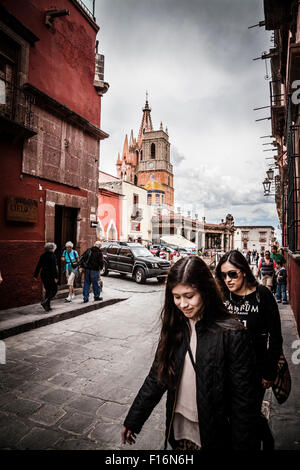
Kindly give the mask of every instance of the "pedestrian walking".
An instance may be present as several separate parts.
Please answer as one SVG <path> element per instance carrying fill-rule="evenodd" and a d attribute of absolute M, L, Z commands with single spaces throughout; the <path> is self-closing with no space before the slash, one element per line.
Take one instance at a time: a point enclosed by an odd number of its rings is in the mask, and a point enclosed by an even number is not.
<path fill-rule="evenodd" d="M 254 354 L 248 333 L 241 324 L 230 315 L 224 305 L 215 281 L 205 262 L 198 256 L 182 257 L 169 270 L 165 291 L 165 300 L 161 315 L 162 325 L 157 351 L 152 366 L 125 419 L 121 435 L 123 443 L 133 444 L 147 419 L 165 392 L 167 392 L 165 448 L 168 442 L 174 450 L 223 450 L 227 449 L 244 450 L 257 449 L 257 430 L 258 416 Z"/>
<path fill-rule="evenodd" d="M 279 254 L 281 254 L 282 258 L 283 265 L 287 264 L 286 263 L 286 260 L 284 256 L 284 249 L 282 248 L 279 249 Z"/>
<path fill-rule="evenodd" d="M 229 312 L 235 316 L 242 322 L 249 332 L 251 336 L 255 351 L 257 364 L 259 407 L 261 408 L 264 395 L 266 389 L 272 386 L 277 374 L 277 366 L 282 348 L 282 341 L 280 317 L 277 304 L 271 292 L 264 286 L 258 284 L 245 258 L 237 250 L 233 250 L 226 253 L 221 259 L 216 269 L 216 277 L 219 282 L 225 298 L 225 304 Z M 264 450 L 270 450 L 274 448 L 274 441 L 266 420 L 261 414 L 261 439 L 263 442 Z"/>
<path fill-rule="evenodd" d="M 288 303 L 287 298 L 287 294 L 286 290 L 287 286 L 287 273 L 286 269 L 283 265 L 283 261 L 279 259 L 276 263 L 276 274 L 277 280 L 276 297 L 277 303 L 280 303 L 282 300 L 282 304 L 286 304 Z"/>
<path fill-rule="evenodd" d="M 172 261 L 173 264 L 181 258 L 180 252 L 177 250 L 175 250 L 173 254 Z"/>
<path fill-rule="evenodd" d="M 89 294 L 91 283 L 93 288 L 94 300 L 97 301 L 104 300 L 100 296 L 101 292 L 101 288 L 99 280 L 100 275 L 99 271 L 103 268 L 103 255 L 101 251 L 101 241 L 96 241 L 93 247 L 90 248 L 85 251 L 80 259 L 79 264 L 81 273 L 84 269 L 84 271 L 83 301 L 85 303 L 89 301 Z"/>
<path fill-rule="evenodd" d="M 77 251 L 73 249 L 73 243 L 69 240 L 65 245 L 65 250 L 63 251 L 61 259 L 65 264 L 64 270 L 69 291 L 67 298 L 65 300 L 66 302 L 70 302 L 74 299 L 75 295 L 74 290 L 74 282 L 79 273 L 78 268 L 79 270 L 79 256 Z"/>
<path fill-rule="evenodd" d="M 58 269 L 57 264 L 56 257 L 54 253 L 57 247 L 55 243 L 50 242 L 45 244 L 45 251 L 40 257 L 33 275 L 34 280 L 37 281 L 39 273 L 45 289 L 45 297 L 41 304 L 46 312 L 52 310 L 50 303 L 55 296 L 57 292 L 58 274 Z"/>
<path fill-rule="evenodd" d="M 260 272 L 262 277 L 261 281 L 262 285 L 266 286 L 270 291 L 272 291 L 274 274 L 275 274 L 276 265 L 274 260 L 270 258 L 270 251 L 266 249 L 264 256 L 261 257 L 259 261 L 256 276 L 258 279 Z"/>
<path fill-rule="evenodd" d="M 286 261 L 283 254 L 279 252 L 276 245 L 273 245 L 271 249 L 271 252 L 270 257 L 275 263 L 275 269 L 273 277 L 273 283 L 272 290 L 275 295 L 276 295 L 277 287 L 276 265 L 276 264 L 278 260 L 281 260 L 282 261 L 282 265 L 283 265 L 287 262 Z"/>
<path fill-rule="evenodd" d="M 260 257 L 258 252 L 256 252 L 255 259 L 255 263 L 257 268 L 258 268 L 258 264 L 259 260 Z"/>

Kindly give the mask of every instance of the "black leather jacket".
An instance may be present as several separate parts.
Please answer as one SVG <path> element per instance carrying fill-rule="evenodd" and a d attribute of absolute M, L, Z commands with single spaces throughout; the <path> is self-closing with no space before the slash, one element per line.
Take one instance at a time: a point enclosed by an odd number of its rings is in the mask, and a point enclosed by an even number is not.
<path fill-rule="evenodd" d="M 253 348 L 248 333 L 241 324 L 234 319 L 227 319 L 221 322 L 214 323 L 209 326 L 204 326 L 200 320 L 196 323 L 197 341 L 196 359 L 197 371 L 197 403 L 200 435 L 202 450 L 226 449 L 241 450 L 259 450 L 258 432 L 259 414 L 260 414 L 258 392 L 260 387 L 255 368 Z M 167 391 L 165 449 L 168 441 L 174 448 L 174 438 L 172 426 L 178 388 L 185 357 L 187 350 L 186 341 L 183 340 L 176 354 L 177 386 L 172 389 L 162 386 L 157 380 L 157 362 L 155 358 L 149 373 L 135 399 L 124 422 L 124 426 L 136 433 L 140 432 L 144 423 L 160 400 L 165 391 Z M 187 326 L 184 334 L 189 335 Z"/>

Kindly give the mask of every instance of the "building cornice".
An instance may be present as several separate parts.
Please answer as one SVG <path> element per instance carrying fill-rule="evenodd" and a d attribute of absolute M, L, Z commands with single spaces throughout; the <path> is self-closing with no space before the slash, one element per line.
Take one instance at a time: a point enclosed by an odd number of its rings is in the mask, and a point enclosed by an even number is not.
<path fill-rule="evenodd" d="M 30 92 L 36 98 L 35 104 L 45 108 L 60 116 L 70 123 L 80 128 L 88 134 L 94 137 L 99 140 L 102 140 L 109 137 L 109 134 L 108 134 L 99 128 L 95 126 L 89 121 L 66 106 L 57 101 L 30 83 L 26 83 L 23 85 L 23 89 Z"/>

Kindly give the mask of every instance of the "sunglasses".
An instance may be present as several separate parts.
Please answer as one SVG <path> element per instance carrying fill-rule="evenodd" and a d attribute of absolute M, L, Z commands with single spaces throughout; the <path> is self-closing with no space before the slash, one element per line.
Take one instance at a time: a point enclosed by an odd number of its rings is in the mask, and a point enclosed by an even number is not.
<path fill-rule="evenodd" d="M 221 276 L 223 280 L 225 280 L 227 276 L 228 275 L 230 279 L 236 279 L 238 278 L 238 274 L 242 271 L 231 271 L 227 272 L 221 272 Z"/>

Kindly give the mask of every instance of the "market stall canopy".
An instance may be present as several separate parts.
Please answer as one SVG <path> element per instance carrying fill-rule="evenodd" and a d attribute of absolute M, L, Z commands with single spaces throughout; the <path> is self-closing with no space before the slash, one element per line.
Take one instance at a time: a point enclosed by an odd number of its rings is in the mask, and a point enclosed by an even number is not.
<path fill-rule="evenodd" d="M 197 248 L 195 243 L 192 242 L 187 239 L 181 235 L 167 235 L 162 237 L 161 236 L 161 241 L 169 245 L 180 248 L 195 249 Z"/>

